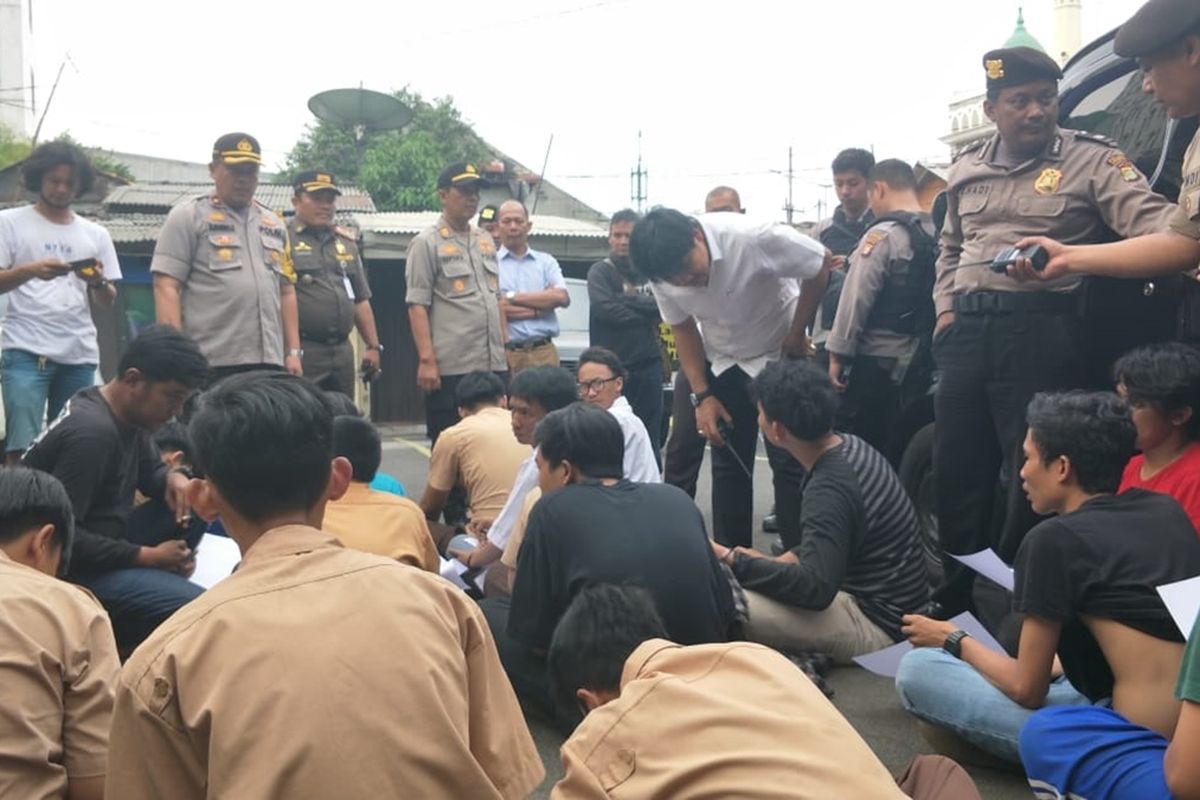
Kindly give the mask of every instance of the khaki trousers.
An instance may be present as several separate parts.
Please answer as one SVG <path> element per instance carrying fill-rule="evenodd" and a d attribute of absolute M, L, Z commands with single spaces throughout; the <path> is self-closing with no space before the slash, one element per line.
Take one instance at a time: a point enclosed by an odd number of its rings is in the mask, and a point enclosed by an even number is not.
<path fill-rule="evenodd" d="M 556 367 L 560 365 L 558 352 L 553 341 L 530 349 L 506 349 L 507 358 L 510 376 L 515 375 L 522 370 L 529 367 L 546 365 Z"/>
<path fill-rule="evenodd" d="M 796 653 L 816 652 L 826 654 L 840 664 L 849 663 L 853 657 L 878 650 L 894 644 L 890 636 L 864 615 L 851 595 L 839 591 L 829 606 L 822 611 L 812 611 L 787 605 L 750 590 L 745 590 L 748 619 L 745 628 L 746 639 L 787 652 Z"/>

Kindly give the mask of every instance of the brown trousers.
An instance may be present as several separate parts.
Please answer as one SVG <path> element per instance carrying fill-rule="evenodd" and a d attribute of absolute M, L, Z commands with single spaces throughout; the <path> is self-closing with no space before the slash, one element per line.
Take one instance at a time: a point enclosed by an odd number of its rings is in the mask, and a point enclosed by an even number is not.
<path fill-rule="evenodd" d="M 943 756 L 922 755 L 915 757 L 897 781 L 900 789 L 914 800 L 983 800 L 976 785 L 964 769 L 952 760 Z"/>
<path fill-rule="evenodd" d="M 553 341 L 530 349 L 506 349 L 507 358 L 510 376 L 516 375 L 520 371 L 529 367 L 546 365 L 556 367 L 560 365 L 558 352 Z"/>

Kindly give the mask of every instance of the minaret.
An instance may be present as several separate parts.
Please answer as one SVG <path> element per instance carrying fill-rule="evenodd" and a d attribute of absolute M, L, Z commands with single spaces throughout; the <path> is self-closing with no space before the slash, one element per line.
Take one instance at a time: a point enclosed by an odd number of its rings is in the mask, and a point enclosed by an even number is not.
<path fill-rule="evenodd" d="M 33 129 L 35 99 L 34 95 L 32 65 L 30 0 L 0 0 L 0 122 L 19 138 L 29 137 Z"/>
<path fill-rule="evenodd" d="M 1081 8 L 1082 0 L 1054 0 L 1055 20 L 1055 40 L 1054 50 L 1052 54 L 1061 64 L 1065 64 L 1080 48 L 1082 41 Z"/>

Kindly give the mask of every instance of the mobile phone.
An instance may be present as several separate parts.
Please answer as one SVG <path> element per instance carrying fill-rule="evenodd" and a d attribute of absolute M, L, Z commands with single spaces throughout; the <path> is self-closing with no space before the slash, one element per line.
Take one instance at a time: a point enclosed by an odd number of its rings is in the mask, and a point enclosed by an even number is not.
<path fill-rule="evenodd" d="M 87 281 L 93 281 L 99 279 L 102 275 L 101 266 L 97 259 L 93 258 L 87 258 L 68 262 L 68 265 L 82 278 Z"/>

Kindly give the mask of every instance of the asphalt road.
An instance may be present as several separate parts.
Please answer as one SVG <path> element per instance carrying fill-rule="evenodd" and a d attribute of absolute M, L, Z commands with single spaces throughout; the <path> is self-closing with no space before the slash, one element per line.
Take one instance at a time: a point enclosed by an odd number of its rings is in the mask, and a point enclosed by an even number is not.
<path fill-rule="evenodd" d="M 835 691 L 833 701 L 891 771 L 896 774 L 917 754 L 931 752 L 908 715 L 902 709 L 891 682 L 855 667 L 834 669 L 827 682 Z M 427 466 L 427 441 L 416 435 L 404 435 L 398 430 L 386 430 L 382 469 L 399 479 L 415 499 L 424 488 Z M 1031 793 L 1022 775 L 981 768 L 967 767 L 986 800 L 1026 800 Z M 558 752 L 563 738 L 537 718 L 529 718 L 530 728 L 546 767 L 547 779 L 533 797 L 549 797 L 549 789 L 562 773 Z M 770 471 L 764 456 L 755 463 L 755 530 L 759 531 L 762 517 L 768 512 L 771 501 Z M 701 474 L 697 500 L 707 521 L 710 516 L 710 488 L 707 462 Z M 765 551 L 769 544 L 766 535 L 757 532 L 755 546 Z"/>

